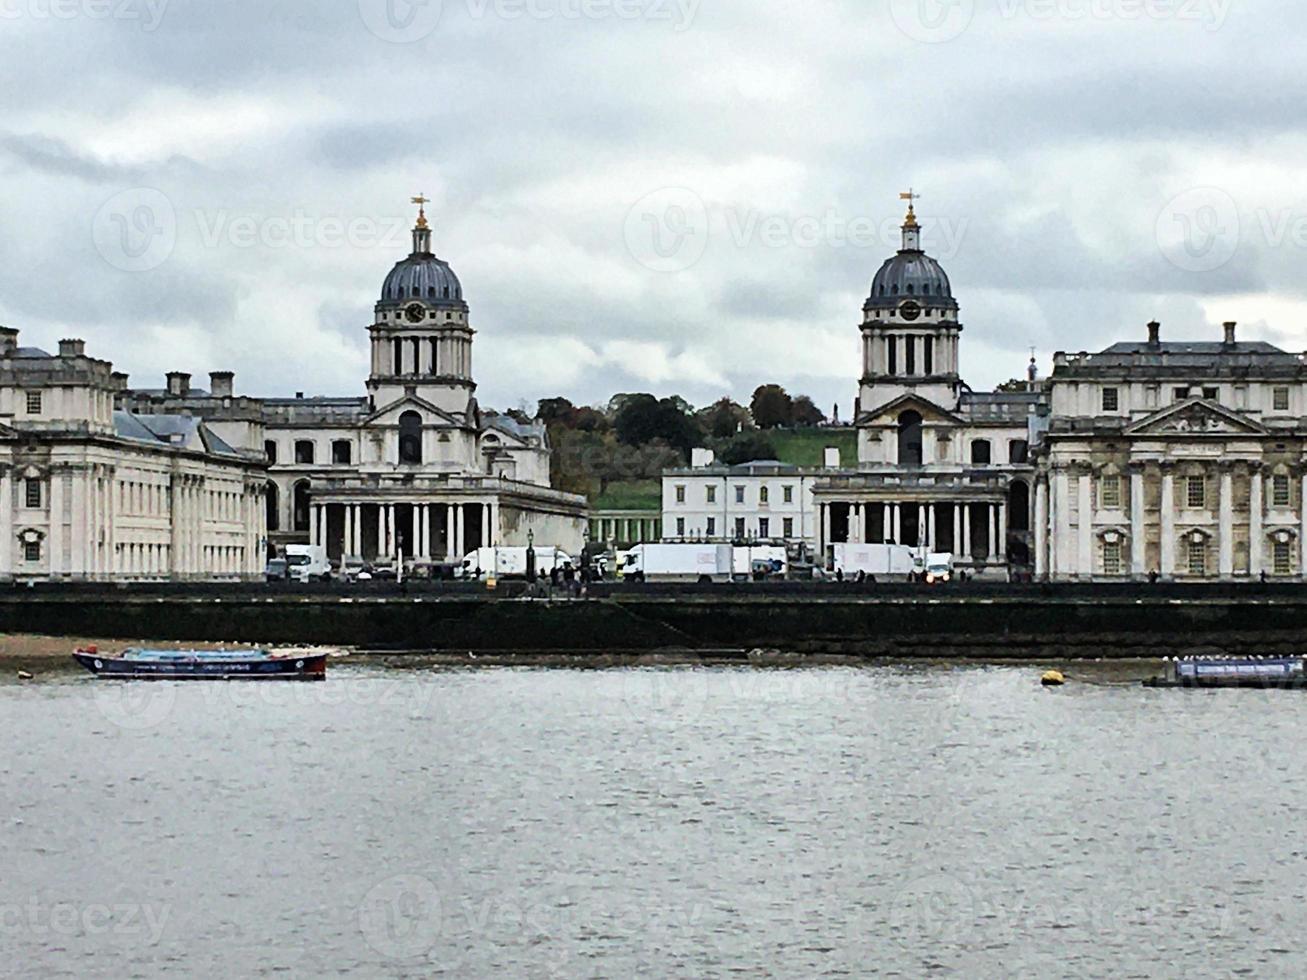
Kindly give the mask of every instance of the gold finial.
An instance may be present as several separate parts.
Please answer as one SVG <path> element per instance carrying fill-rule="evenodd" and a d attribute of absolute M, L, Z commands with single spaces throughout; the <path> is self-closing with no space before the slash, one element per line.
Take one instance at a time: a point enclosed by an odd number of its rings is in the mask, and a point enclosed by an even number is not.
<path fill-rule="evenodd" d="M 921 195 L 916 194 L 911 187 L 908 192 L 904 192 L 900 193 L 900 199 L 909 201 L 908 210 L 905 220 L 905 226 L 910 227 L 917 227 L 917 222 L 914 210 L 914 204 L 915 200 L 920 199 Z"/>
<path fill-rule="evenodd" d="M 425 216 L 424 207 L 425 203 L 430 203 L 430 199 L 426 198 L 421 192 L 416 196 L 411 198 L 411 202 L 419 205 L 419 215 L 417 220 L 416 227 L 424 229 L 428 227 L 428 223 Z"/>

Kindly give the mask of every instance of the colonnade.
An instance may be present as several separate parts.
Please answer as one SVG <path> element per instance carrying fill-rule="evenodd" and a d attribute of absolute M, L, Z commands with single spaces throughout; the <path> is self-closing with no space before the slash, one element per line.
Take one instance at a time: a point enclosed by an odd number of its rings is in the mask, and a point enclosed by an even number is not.
<path fill-rule="evenodd" d="M 856 501 L 850 503 L 824 502 L 819 505 L 820 541 L 822 548 L 834 542 L 831 509 L 836 506 L 847 506 L 849 514 L 847 539 L 848 543 L 893 542 L 916 547 L 926 546 L 930 551 L 949 550 L 959 559 L 972 559 L 973 519 L 975 509 L 982 508 L 987 542 L 986 559 L 1000 562 L 1005 559 L 1007 532 L 1007 509 L 1005 503 L 997 501 L 970 502 L 962 501 Z M 911 541 L 904 539 L 904 517 L 915 508 L 917 540 Z M 952 508 L 951 533 L 946 535 L 940 527 L 940 515 Z M 872 532 L 873 505 L 881 507 L 879 537 Z"/>
<path fill-rule="evenodd" d="M 375 532 L 366 539 L 378 558 L 399 559 L 401 541 L 417 543 L 402 557 L 420 560 L 441 559 L 458 562 L 471 549 L 493 546 L 498 540 L 499 505 L 495 503 L 398 502 L 353 503 L 310 502 L 310 542 L 324 547 L 329 544 L 328 508 L 340 508 L 343 513 L 343 529 L 340 536 L 341 555 L 361 558 L 365 552 L 364 511 L 374 511 L 376 516 Z M 470 508 L 479 508 L 477 540 L 469 540 Z M 406 505 L 410 508 L 408 515 L 401 515 L 399 508 Z M 444 554 L 436 553 L 443 543 Z"/>

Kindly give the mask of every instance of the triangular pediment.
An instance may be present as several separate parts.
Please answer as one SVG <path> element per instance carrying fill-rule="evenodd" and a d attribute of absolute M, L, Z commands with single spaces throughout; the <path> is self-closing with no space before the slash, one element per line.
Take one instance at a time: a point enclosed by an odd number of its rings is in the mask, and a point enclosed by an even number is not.
<path fill-rule="evenodd" d="M 865 426 L 884 425 L 897 425 L 900 415 L 906 411 L 917 411 L 926 423 L 946 423 L 960 425 L 964 422 L 953 412 L 920 395 L 912 393 L 905 393 L 890 401 L 861 415 L 856 424 Z"/>
<path fill-rule="evenodd" d="M 462 427 L 466 424 L 461 420 L 449 414 L 430 402 L 414 394 L 407 395 L 378 409 L 364 420 L 364 425 L 391 425 L 398 424 L 399 418 L 404 412 L 414 411 L 423 416 L 424 424 L 444 425 L 454 427 Z"/>
<path fill-rule="evenodd" d="M 1265 435 L 1269 430 L 1252 419 L 1209 400 L 1193 399 L 1167 407 L 1126 427 L 1125 434 L 1130 435 L 1162 436 Z"/>

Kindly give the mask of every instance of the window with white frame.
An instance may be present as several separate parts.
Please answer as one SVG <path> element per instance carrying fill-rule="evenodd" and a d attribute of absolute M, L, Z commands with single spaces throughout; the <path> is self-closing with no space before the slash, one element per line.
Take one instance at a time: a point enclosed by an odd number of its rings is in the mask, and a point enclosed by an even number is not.
<path fill-rule="evenodd" d="M 1207 576 L 1207 557 L 1208 547 L 1206 539 L 1200 538 L 1188 538 L 1187 568 L 1190 575 L 1199 576 Z"/>
<path fill-rule="evenodd" d="M 783 486 L 783 502 L 789 504 L 793 503 L 793 492 L 794 488 L 790 485 Z"/>
<path fill-rule="evenodd" d="M 686 501 L 686 487 L 683 485 L 677 485 L 675 488 L 675 502 L 678 504 L 684 504 Z"/>
<path fill-rule="evenodd" d="M 1290 392 L 1288 387 L 1277 387 L 1273 389 L 1273 410 L 1278 411 L 1288 411 L 1290 406 Z"/>
<path fill-rule="evenodd" d="M 24 552 L 24 560 L 28 562 L 39 562 L 41 556 L 40 543 L 36 541 L 24 542 L 23 548 Z"/>
<path fill-rule="evenodd" d="M 715 504 L 716 500 L 716 488 L 713 484 L 706 487 L 705 495 L 706 503 L 711 504 Z"/>
<path fill-rule="evenodd" d="M 1290 482 L 1288 474 L 1277 474 L 1272 476 L 1271 491 L 1271 498 L 1272 506 L 1279 507 L 1289 507 L 1291 503 L 1290 494 Z"/>
<path fill-rule="evenodd" d="M 677 518 L 676 521 L 677 533 L 677 537 L 685 538 L 686 522 L 685 518 Z"/>
<path fill-rule="evenodd" d="M 1106 412 L 1116 412 L 1119 408 L 1119 390 L 1115 387 L 1104 387 L 1102 390 L 1102 410 Z"/>
<path fill-rule="evenodd" d="M 30 415 L 39 415 L 42 411 L 42 393 L 39 391 L 30 391 L 26 393 L 26 412 Z"/>
<path fill-rule="evenodd" d="M 1290 542 L 1276 540 L 1273 546 L 1273 570 L 1275 575 L 1292 575 L 1292 547 Z"/>
<path fill-rule="evenodd" d="M 30 478 L 25 480 L 25 506 L 28 508 L 40 508 L 42 497 L 42 485 L 39 479 Z"/>
<path fill-rule="evenodd" d="M 706 534 L 710 537 L 716 534 L 715 521 L 715 517 L 706 517 Z"/>
<path fill-rule="evenodd" d="M 794 537 L 794 522 L 793 518 L 785 518 L 783 521 L 783 536 L 788 539 Z"/>
<path fill-rule="evenodd" d="M 759 487 L 759 505 L 765 505 L 769 503 L 769 488 L 765 485 Z"/>
<path fill-rule="evenodd" d="M 1120 575 L 1122 570 L 1122 546 L 1119 540 L 1104 541 L 1103 548 L 1103 569 L 1105 575 Z"/>
<path fill-rule="evenodd" d="M 1119 509 L 1121 505 L 1121 477 L 1117 475 L 1105 475 L 1100 477 L 1099 492 L 1099 504 L 1102 509 Z"/>
<path fill-rule="evenodd" d="M 1187 506 L 1191 508 L 1204 508 L 1206 504 L 1206 479 L 1202 476 L 1189 476 L 1186 481 L 1187 493 Z"/>
<path fill-rule="evenodd" d="M 769 518 L 759 518 L 759 529 L 758 536 L 763 539 L 766 539 L 770 537 L 770 522 Z"/>
<path fill-rule="evenodd" d="M 738 539 L 743 539 L 746 533 L 745 522 L 745 518 L 741 517 L 737 517 L 735 520 L 735 537 Z"/>
<path fill-rule="evenodd" d="M 737 504 L 741 504 L 745 503 L 745 487 L 741 485 L 737 485 L 735 488 L 735 501 Z"/>

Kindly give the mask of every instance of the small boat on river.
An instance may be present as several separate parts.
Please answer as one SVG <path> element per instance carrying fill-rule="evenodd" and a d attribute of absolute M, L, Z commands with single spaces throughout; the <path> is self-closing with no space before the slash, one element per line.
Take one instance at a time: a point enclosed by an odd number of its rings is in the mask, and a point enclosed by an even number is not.
<path fill-rule="evenodd" d="M 94 646 L 74 651 L 73 658 L 89 671 L 99 677 L 119 679 L 188 680 L 325 680 L 326 652 L 278 653 L 262 649 L 237 650 L 170 650 L 131 648 L 115 655 L 103 654 Z"/>
<path fill-rule="evenodd" d="M 1300 657 L 1291 658 L 1179 659 L 1167 661 L 1164 675 L 1143 680 L 1145 686 L 1161 688 L 1264 688 L 1307 689 L 1307 659 Z"/>

